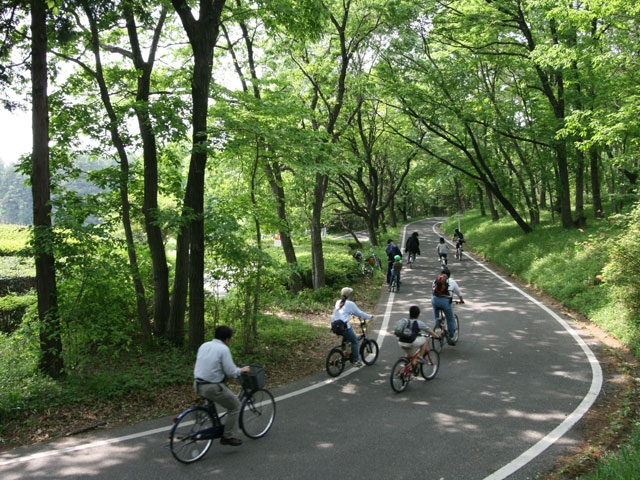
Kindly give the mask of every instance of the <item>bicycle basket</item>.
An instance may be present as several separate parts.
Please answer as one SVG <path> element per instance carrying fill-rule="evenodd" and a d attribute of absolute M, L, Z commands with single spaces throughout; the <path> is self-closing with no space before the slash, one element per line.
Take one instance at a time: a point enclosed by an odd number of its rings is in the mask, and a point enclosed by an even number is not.
<path fill-rule="evenodd" d="M 241 378 L 242 386 L 247 390 L 251 391 L 259 389 L 264 387 L 265 381 L 265 374 L 263 366 L 259 365 L 250 365 L 250 373 L 242 373 Z"/>

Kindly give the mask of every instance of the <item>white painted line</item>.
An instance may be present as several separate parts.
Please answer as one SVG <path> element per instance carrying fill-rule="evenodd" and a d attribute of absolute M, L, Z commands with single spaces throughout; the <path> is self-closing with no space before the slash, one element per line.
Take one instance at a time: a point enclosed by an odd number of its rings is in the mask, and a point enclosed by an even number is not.
<path fill-rule="evenodd" d="M 492 474 L 488 476 L 483 480 L 502 480 L 518 470 L 542 453 L 568 432 L 586 413 L 598 397 L 603 381 L 602 371 L 595 355 L 584 341 L 568 323 L 543 304 L 472 257 L 467 255 L 467 257 L 546 312 L 560 324 L 566 331 L 570 333 L 586 355 L 592 370 L 592 381 L 589 391 L 575 410 L 559 425 L 542 439 L 519 456 Z M 97 441 L 75 446 L 50 450 L 26 456 L 0 460 L 0 466 L 23 463 L 42 458 L 94 448 L 161 433 L 170 430 L 171 424 L 169 426 L 128 435 Z M 351 368 L 338 377 L 326 380 L 299 390 L 282 395 L 276 398 L 276 402 L 285 400 L 325 386 L 334 382 L 359 370 L 358 368 Z M 377 342 L 381 350 L 390 319 L 395 293 L 393 291 L 388 297 L 382 324 L 377 338 Z M 404 226 L 401 245 L 403 245 L 408 224 Z"/>
<path fill-rule="evenodd" d="M 585 353 L 592 371 L 592 381 L 589 390 L 583 399 L 573 412 L 560 424 L 543 438 L 519 456 L 492 474 L 484 478 L 484 480 L 503 480 L 527 464 L 551 446 L 569 431 L 589 410 L 597 398 L 602 387 L 603 381 L 602 369 L 595 355 L 586 343 L 570 325 L 553 311 L 524 291 L 469 255 L 464 254 L 471 260 L 531 302 L 546 312 L 554 319 L 570 334 Z"/>

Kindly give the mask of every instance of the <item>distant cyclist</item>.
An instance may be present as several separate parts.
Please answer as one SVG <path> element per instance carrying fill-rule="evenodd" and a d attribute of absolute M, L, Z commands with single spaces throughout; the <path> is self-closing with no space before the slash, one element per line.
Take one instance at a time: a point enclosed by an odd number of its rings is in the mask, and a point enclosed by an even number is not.
<path fill-rule="evenodd" d="M 448 264 L 447 263 L 448 246 L 445 241 L 444 237 L 440 237 L 439 242 L 436 248 L 439 257 L 439 261 L 444 262 L 444 265 Z"/>
<path fill-rule="evenodd" d="M 455 244 L 456 252 L 456 256 L 459 260 L 461 256 L 460 249 L 462 248 L 462 244 L 466 241 L 462 233 L 462 231 L 461 233 L 457 227 L 454 232 L 453 238 L 456 243 Z"/>
<path fill-rule="evenodd" d="M 387 240 L 387 245 L 385 249 L 386 255 L 387 253 L 388 265 L 386 279 L 386 283 L 388 286 L 391 282 L 391 279 L 393 264 L 395 260 L 394 256 L 398 255 L 402 256 L 402 252 L 401 252 L 399 247 L 394 243 L 392 239 Z"/>
<path fill-rule="evenodd" d="M 400 285 L 400 273 L 403 265 L 401 259 L 403 258 L 399 255 L 395 255 L 393 264 L 392 265 L 392 279 L 394 275 L 397 279 L 397 285 L 395 286 L 399 287 Z"/>
<path fill-rule="evenodd" d="M 420 245 L 418 237 L 418 232 L 414 232 L 407 240 L 405 244 L 405 252 L 408 258 L 407 263 L 412 263 L 410 262 L 415 261 L 415 257 L 420 254 Z"/>

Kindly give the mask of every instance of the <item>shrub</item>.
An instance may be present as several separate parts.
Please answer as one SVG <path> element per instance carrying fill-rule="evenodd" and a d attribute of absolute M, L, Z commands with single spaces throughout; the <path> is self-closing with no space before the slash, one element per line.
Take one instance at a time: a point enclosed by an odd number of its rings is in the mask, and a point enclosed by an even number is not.
<path fill-rule="evenodd" d="M 626 225 L 623 232 L 608 242 L 610 258 L 603 271 L 604 280 L 611 285 L 614 298 L 631 312 L 640 312 L 640 256 L 638 252 L 640 241 L 640 203 L 627 215 L 614 218 Z M 640 323 L 640 318 L 634 318 L 635 323 Z"/>

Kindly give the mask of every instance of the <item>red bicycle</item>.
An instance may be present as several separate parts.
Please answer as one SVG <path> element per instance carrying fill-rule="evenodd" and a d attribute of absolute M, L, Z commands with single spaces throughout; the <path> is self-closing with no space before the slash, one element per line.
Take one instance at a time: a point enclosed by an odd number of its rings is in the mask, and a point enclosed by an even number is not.
<path fill-rule="evenodd" d="M 425 380 L 430 380 L 436 377 L 439 370 L 440 356 L 438 352 L 427 348 L 424 358 L 424 362 L 420 363 L 418 360 L 420 349 L 417 349 L 413 355 L 409 356 L 409 350 L 415 347 L 401 347 L 408 353 L 404 356 L 400 357 L 395 363 L 391 372 L 390 383 L 393 390 L 398 393 L 404 391 L 407 387 L 410 381 L 420 373 Z M 429 335 L 423 334 L 419 335 L 429 337 Z"/>

